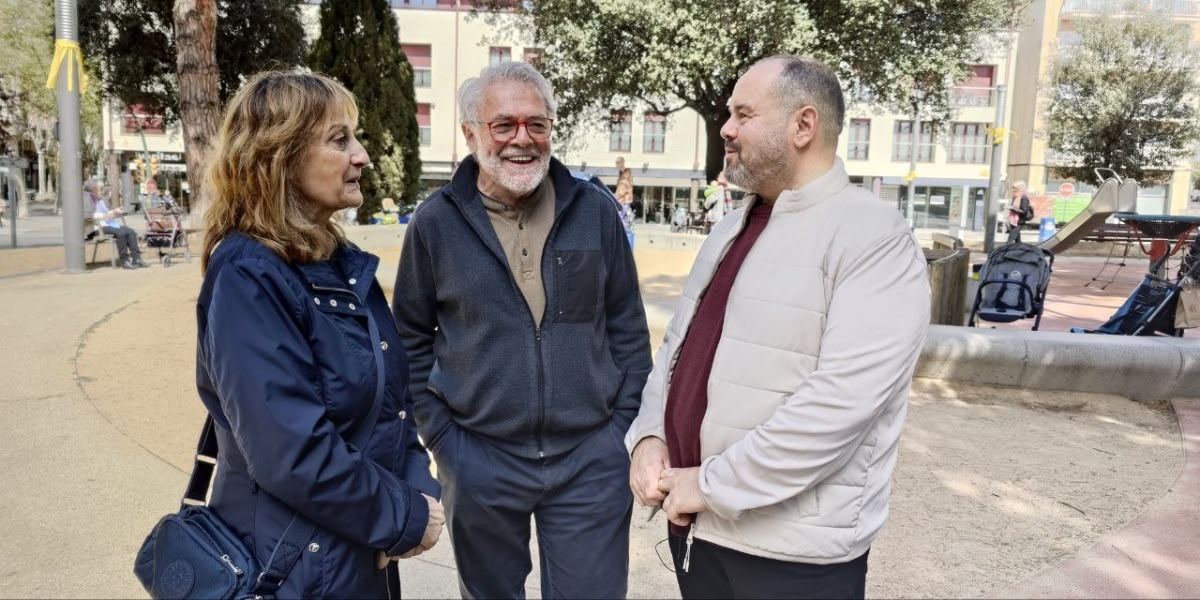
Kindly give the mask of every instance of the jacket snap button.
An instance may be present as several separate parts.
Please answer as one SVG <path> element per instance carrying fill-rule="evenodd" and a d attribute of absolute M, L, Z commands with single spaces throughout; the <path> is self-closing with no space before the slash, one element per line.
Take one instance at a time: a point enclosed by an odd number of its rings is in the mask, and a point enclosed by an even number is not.
<path fill-rule="evenodd" d="M 557 258 L 557 264 L 561 266 L 562 264 L 563 266 L 564 261 L 562 257 L 558 257 L 560 258 Z"/>
<path fill-rule="evenodd" d="M 398 416 L 400 420 L 405 420 L 407 416 L 407 414 L 406 410 L 403 410 L 399 411 Z"/>
<path fill-rule="evenodd" d="M 388 343 L 385 341 L 380 342 L 380 346 L 383 351 L 387 351 L 388 349 Z"/>
<path fill-rule="evenodd" d="M 321 305 L 321 301 L 319 297 L 313 299 L 317 305 Z"/>
<path fill-rule="evenodd" d="M 349 309 L 352 310 L 356 310 L 356 306 L 354 303 L 350 303 L 349 305 Z"/>
<path fill-rule="evenodd" d="M 332 300 L 331 298 L 330 303 L 330 305 L 333 307 L 337 307 L 338 305 L 336 300 Z"/>
<path fill-rule="evenodd" d="M 308 549 L 309 552 L 314 553 L 318 552 L 320 550 L 320 546 L 319 544 L 314 542 L 314 543 L 309 544 Z"/>
<path fill-rule="evenodd" d="M 354 278 L 349 279 L 349 284 L 353 285 L 357 283 L 357 280 Z"/>
<path fill-rule="evenodd" d="M 526 249 L 522 249 L 522 255 L 524 256 L 528 256 L 528 250 Z"/>

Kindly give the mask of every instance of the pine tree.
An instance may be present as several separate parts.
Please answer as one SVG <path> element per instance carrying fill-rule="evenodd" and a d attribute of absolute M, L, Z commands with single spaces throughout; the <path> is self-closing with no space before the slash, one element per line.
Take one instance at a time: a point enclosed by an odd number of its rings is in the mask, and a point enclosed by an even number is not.
<path fill-rule="evenodd" d="M 315 44 L 309 61 L 312 69 L 337 79 L 355 95 L 360 111 L 358 136 L 370 155 L 374 168 L 364 171 L 362 184 L 364 203 L 357 213 L 359 221 L 365 223 L 379 208 L 384 197 L 392 197 L 400 205 L 415 204 L 421 170 L 412 69 L 401 48 L 396 20 L 387 0 L 325 0 L 320 7 L 320 37 Z"/>

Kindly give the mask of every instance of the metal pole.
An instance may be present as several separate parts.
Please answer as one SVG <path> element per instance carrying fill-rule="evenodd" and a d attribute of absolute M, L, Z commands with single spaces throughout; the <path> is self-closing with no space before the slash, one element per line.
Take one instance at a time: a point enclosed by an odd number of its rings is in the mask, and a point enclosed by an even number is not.
<path fill-rule="evenodd" d="M 995 246 L 996 211 L 1001 204 L 1001 196 L 1003 192 L 1000 186 L 1001 171 L 1003 167 L 1004 156 L 1001 150 L 1006 134 L 997 134 L 992 137 L 992 152 L 989 173 L 989 193 L 985 201 L 985 216 L 984 249 L 985 253 L 990 253 Z M 1005 123 L 1006 85 L 1000 84 L 996 87 L 997 95 L 997 109 L 994 128 L 1000 130 L 1004 129 Z"/>
<path fill-rule="evenodd" d="M 15 249 L 17 246 L 17 209 L 16 211 L 18 197 L 17 192 L 17 186 L 13 183 L 21 180 L 22 173 L 15 167 L 9 167 L 7 174 L 7 179 L 6 186 L 8 199 L 10 210 L 8 215 L 10 222 L 10 237 L 11 247 Z"/>
<path fill-rule="evenodd" d="M 80 134 L 80 90 L 82 86 L 83 65 L 68 58 L 60 65 L 57 83 L 57 101 L 59 116 L 60 183 L 58 191 L 62 208 L 66 272 L 71 273 L 83 273 L 86 267 L 83 234 L 82 172 Z M 78 43 L 76 0 L 55 0 L 56 30 L 56 42 Z"/>
<path fill-rule="evenodd" d="M 917 155 L 920 139 L 918 113 L 914 109 L 912 125 L 912 142 L 910 146 L 910 170 L 908 175 L 910 178 L 907 189 L 907 195 L 906 218 L 910 228 L 915 228 L 915 194 L 916 180 L 915 176 L 916 170 Z"/>

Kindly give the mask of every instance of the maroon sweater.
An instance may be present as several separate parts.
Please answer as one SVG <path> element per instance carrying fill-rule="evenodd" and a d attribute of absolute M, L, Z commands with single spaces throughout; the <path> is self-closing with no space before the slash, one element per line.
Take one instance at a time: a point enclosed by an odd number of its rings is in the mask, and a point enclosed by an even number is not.
<path fill-rule="evenodd" d="M 773 205 L 758 204 L 751 209 L 745 226 L 732 243 L 717 268 L 708 286 L 699 299 L 694 316 L 681 345 L 675 369 L 671 375 L 665 414 L 665 429 L 670 465 L 675 468 L 699 467 L 701 460 L 700 427 L 708 406 L 707 386 L 715 354 L 723 329 L 725 314 L 730 292 L 743 262 L 769 220 Z"/>

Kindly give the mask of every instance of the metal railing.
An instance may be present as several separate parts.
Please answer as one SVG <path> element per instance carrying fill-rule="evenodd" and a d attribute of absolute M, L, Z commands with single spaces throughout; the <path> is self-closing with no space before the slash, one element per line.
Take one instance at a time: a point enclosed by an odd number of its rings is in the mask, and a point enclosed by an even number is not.
<path fill-rule="evenodd" d="M 991 107 L 995 105 L 996 97 L 996 93 L 995 88 L 989 87 L 973 87 L 957 86 L 951 89 L 950 96 L 951 105 L 958 107 Z"/>
<path fill-rule="evenodd" d="M 1128 14 L 1135 11 L 1147 11 L 1173 17 L 1187 17 L 1200 18 L 1200 0 L 1065 0 L 1062 11 L 1062 17 L 1074 15 L 1095 15 L 1102 14 L 1119 15 Z"/>

